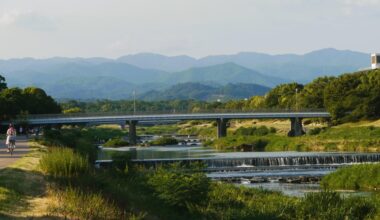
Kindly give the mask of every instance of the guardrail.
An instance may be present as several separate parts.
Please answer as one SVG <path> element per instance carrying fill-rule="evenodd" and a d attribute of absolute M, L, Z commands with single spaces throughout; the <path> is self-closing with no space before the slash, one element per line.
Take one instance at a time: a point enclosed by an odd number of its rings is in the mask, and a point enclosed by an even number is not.
<path fill-rule="evenodd" d="M 214 114 L 221 113 L 285 113 L 308 112 L 327 112 L 326 109 L 298 109 L 297 111 L 293 109 L 260 109 L 244 110 L 238 109 L 240 110 L 224 109 L 213 109 L 211 110 L 187 111 L 178 111 L 174 110 L 170 111 L 154 111 L 124 112 L 95 112 L 85 113 L 63 114 L 42 114 L 24 115 L 16 117 L 16 120 L 41 119 L 39 118 L 65 118 L 72 117 L 70 118 L 90 117 L 113 116 L 138 115 L 142 115 L 140 116 L 149 115 L 170 115 L 193 114 L 209 114 L 216 113 Z"/>

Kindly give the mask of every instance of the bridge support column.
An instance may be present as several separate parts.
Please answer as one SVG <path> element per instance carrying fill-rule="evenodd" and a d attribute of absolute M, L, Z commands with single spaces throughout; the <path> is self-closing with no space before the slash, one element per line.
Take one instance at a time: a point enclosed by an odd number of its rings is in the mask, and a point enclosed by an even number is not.
<path fill-rule="evenodd" d="M 121 130 L 125 130 L 126 123 L 120 123 L 120 126 Z"/>
<path fill-rule="evenodd" d="M 133 145 L 137 143 L 136 126 L 138 122 L 139 121 L 132 120 L 128 122 L 129 126 L 129 143 Z"/>
<path fill-rule="evenodd" d="M 227 124 L 228 120 L 226 119 L 220 118 L 222 119 L 217 119 L 217 138 L 225 137 L 227 134 Z"/>
<path fill-rule="evenodd" d="M 291 122 L 291 129 L 288 133 L 288 136 L 292 137 L 295 136 L 300 136 L 306 133 L 304 132 L 303 128 L 302 123 L 302 118 L 290 118 Z"/>

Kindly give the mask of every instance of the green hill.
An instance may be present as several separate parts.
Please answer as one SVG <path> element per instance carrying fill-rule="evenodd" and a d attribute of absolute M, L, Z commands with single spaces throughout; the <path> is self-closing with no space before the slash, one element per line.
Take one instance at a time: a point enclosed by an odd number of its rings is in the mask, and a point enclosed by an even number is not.
<path fill-rule="evenodd" d="M 199 83 L 182 83 L 173 86 L 163 91 L 152 91 L 142 94 L 139 98 L 147 101 L 162 100 L 186 100 L 190 99 L 201 100 L 214 101 L 219 100 L 223 101 L 231 99 L 242 98 L 247 98 L 251 96 L 258 95 L 263 95 L 271 89 L 264 86 L 253 84 L 245 84 L 241 83 L 233 84 L 228 84 L 224 86 L 214 86 L 206 85 Z"/>
<path fill-rule="evenodd" d="M 217 83 L 223 85 L 230 83 L 244 83 L 257 84 L 272 87 L 278 84 L 287 81 L 274 77 L 266 76 L 254 70 L 249 69 L 238 65 L 234 63 L 226 63 L 212 66 L 192 68 L 188 70 L 180 72 L 174 73 L 168 76 L 167 80 L 169 80 L 172 82 L 182 83 L 189 82 L 212 82 Z"/>

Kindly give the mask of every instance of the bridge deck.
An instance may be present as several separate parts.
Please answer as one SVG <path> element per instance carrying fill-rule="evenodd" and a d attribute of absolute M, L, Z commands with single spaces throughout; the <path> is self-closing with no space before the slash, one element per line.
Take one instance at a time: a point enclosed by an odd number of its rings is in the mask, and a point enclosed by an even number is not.
<path fill-rule="evenodd" d="M 132 115 L 101 116 L 68 116 L 62 115 L 54 117 L 50 116 L 41 116 L 27 119 L 28 123 L 32 125 L 34 124 L 38 125 L 51 124 L 65 124 L 88 123 L 118 123 L 129 121 L 159 121 L 182 120 L 205 120 L 228 119 L 274 119 L 297 118 L 330 118 L 330 113 L 321 111 L 319 112 L 255 112 L 233 113 L 199 113 L 177 114 L 172 114 Z M 8 122 L 4 122 L 1 124 L 5 124 Z"/>

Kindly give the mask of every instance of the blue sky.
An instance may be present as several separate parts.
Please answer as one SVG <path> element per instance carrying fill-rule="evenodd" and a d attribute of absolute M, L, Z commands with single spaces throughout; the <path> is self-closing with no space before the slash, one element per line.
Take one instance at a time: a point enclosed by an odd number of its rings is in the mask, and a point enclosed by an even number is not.
<path fill-rule="evenodd" d="M 243 51 L 263 52 L 273 54 L 293 53 L 302 54 L 313 50 L 330 47 L 367 52 L 380 52 L 380 0 L 265 0 L 260 1 L 248 0 L 100 0 L 0 0 L 0 59 L 24 57 L 34 57 L 41 58 L 57 56 L 80 57 L 115 57 L 142 52 L 151 52 L 169 55 L 179 55 L 184 54 L 196 57 L 218 54 L 231 54 Z"/>

